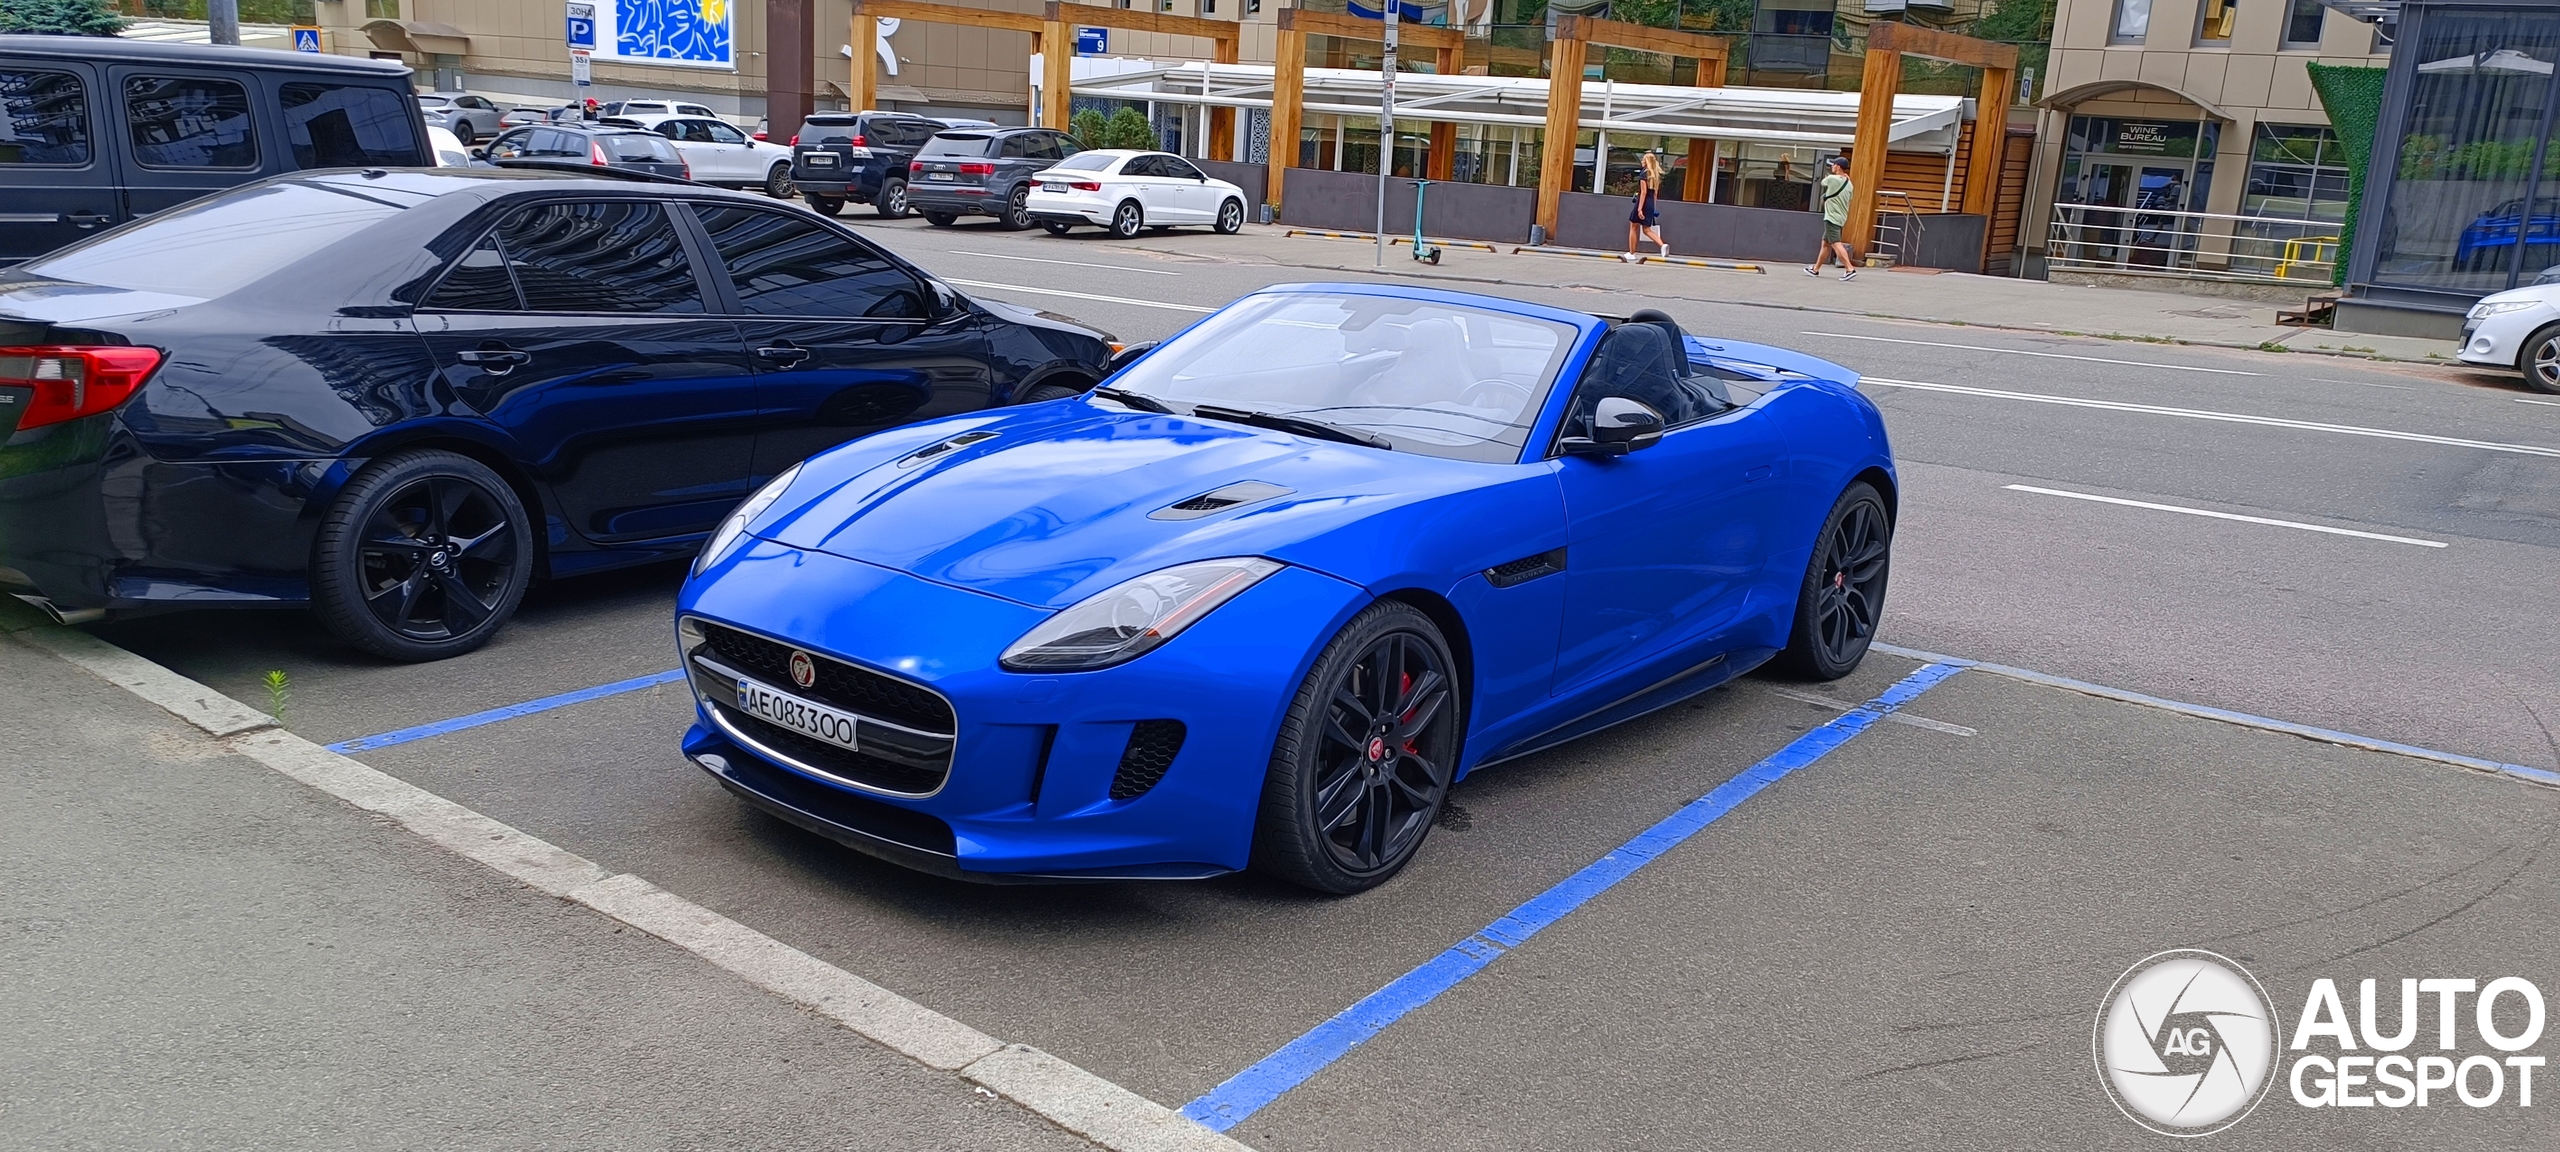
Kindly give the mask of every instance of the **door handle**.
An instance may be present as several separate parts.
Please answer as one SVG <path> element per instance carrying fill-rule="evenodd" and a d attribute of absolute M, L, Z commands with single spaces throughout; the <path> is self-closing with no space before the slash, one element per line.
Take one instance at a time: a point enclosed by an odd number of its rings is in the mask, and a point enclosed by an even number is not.
<path fill-rule="evenodd" d="M 809 358 L 811 354 L 810 350 L 786 343 L 777 345 L 760 347 L 755 350 L 756 354 L 760 359 L 787 367 L 797 364 Z"/>
<path fill-rule="evenodd" d="M 484 347 L 480 349 L 461 351 L 455 355 L 460 362 L 480 367 L 486 373 L 493 376 L 504 376 L 516 367 L 529 363 L 531 359 L 530 353 L 501 347 Z"/>
<path fill-rule="evenodd" d="M 112 218 L 105 214 L 81 212 L 77 213 L 62 213 L 61 221 L 84 229 L 97 227 L 110 222 Z"/>

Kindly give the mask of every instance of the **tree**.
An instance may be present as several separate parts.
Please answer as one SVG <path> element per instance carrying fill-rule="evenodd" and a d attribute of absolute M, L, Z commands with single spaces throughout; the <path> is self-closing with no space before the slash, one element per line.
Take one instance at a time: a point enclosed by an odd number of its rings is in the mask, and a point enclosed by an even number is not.
<path fill-rule="evenodd" d="M 1108 130 L 1108 117 L 1098 110 L 1087 109 L 1073 114 L 1070 121 L 1069 133 L 1081 148 L 1089 150 L 1107 147 Z"/>
<path fill-rule="evenodd" d="M 0 0 L 0 33 L 26 33 L 97 36 L 114 36 L 123 30 L 125 22 L 104 0 Z"/>
<path fill-rule="evenodd" d="M 1109 148 L 1152 150 L 1159 148 L 1159 139 L 1143 113 L 1134 107 L 1124 106 L 1112 114 L 1105 130 L 1105 139 Z"/>

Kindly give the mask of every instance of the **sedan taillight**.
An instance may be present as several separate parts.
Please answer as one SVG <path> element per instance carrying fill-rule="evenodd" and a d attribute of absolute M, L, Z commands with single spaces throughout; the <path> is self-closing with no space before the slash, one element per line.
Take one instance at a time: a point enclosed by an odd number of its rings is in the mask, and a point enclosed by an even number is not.
<path fill-rule="evenodd" d="M 131 397 L 164 359 L 158 350 L 145 347 L 113 346 L 38 346 L 30 347 L 0 347 L 0 386 L 32 386 L 35 395 L 17 425 L 20 431 L 111 411 Z"/>
<path fill-rule="evenodd" d="M 595 141 L 591 141 L 590 152 L 591 164 L 595 166 L 609 166 L 610 162 L 600 143 Z"/>
<path fill-rule="evenodd" d="M 1071 180 L 1067 182 L 1069 188 L 1079 191 L 1094 192 L 1100 191 L 1102 186 L 1098 181 L 1084 180 Z"/>

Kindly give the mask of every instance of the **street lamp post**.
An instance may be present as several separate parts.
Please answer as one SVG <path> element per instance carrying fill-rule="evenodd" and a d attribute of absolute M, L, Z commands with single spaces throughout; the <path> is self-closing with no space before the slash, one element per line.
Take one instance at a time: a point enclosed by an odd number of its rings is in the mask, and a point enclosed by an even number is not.
<path fill-rule="evenodd" d="M 1380 143 L 1376 223 L 1376 266 L 1383 269 L 1386 244 L 1384 237 L 1385 208 L 1389 175 L 1391 170 L 1394 133 L 1394 90 L 1397 66 L 1400 0 L 1386 0 L 1384 50 L 1381 64 L 1382 80 L 1380 112 Z"/>

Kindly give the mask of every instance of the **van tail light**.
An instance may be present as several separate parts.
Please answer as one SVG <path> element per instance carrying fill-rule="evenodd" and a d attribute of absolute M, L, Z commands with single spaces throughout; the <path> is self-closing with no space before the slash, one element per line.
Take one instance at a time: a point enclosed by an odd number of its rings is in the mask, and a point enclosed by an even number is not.
<path fill-rule="evenodd" d="M 1099 192 L 1103 186 L 1097 181 L 1087 180 L 1069 180 L 1067 186 L 1074 190 L 1089 192 Z"/>
<path fill-rule="evenodd" d="M 967 175 L 988 176 L 994 174 L 995 166 L 991 163 L 981 162 L 977 163 L 963 162 L 958 165 L 958 170 L 961 175 Z"/>
<path fill-rule="evenodd" d="M 794 133 L 789 139 L 789 145 L 796 147 L 800 142 L 800 134 Z M 759 138 L 762 138 L 760 134 Z"/>
<path fill-rule="evenodd" d="M 154 348 L 122 346 L 33 346 L 29 347 L 0 347 L 0 386 L 32 386 L 35 395 L 17 424 L 21 431 L 111 411 L 129 399 L 163 361 L 163 354 Z"/>
<path fill-rule="evenodd" d="M 590 158 L 592 166 L 609 166 L 610 162 L 600 142 L 591 141 L 590 150 Z"/>

